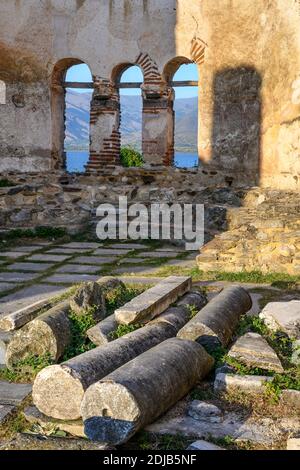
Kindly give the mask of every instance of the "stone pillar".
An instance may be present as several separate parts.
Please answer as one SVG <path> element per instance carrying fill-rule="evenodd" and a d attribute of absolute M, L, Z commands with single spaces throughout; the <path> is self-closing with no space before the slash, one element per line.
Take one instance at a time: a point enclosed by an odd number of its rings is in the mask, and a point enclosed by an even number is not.
<path fill-rule="evenodd" d="M 86 170 L 90 172 L 96 172 L 108 165 L 115 165 L 119 163 L 120 159 L 120 134 L 119 130 L 120 116 L 119 96 L 118 91 L 109 80 L 94 78 L 95 87 L 91 103 L 90 124 L 90 155 Z"/>
<path fill-rule="evenodd" d="M 65 89 L 62 85 L 60 75 L 57 79 L 53 79 L 51 86 L 51 108 L 52 130 L 52 152 L 51 150 L 52 168 L 55 169 L 66 169 L 66 156 L 64 150 L 65 126 Z"/>
<path fill-rule="evenodd" d="M 146 165 L 150 164 L 154 166 L 164 165 L 169 166 L 173 164 L 174 154 L 174 111 L 173 107 L 175 94 L 172 88 L 163 83 L 157 84 L 144 83 L 141 88 L 143 100 L 142 146 L 143 154 Z"/>

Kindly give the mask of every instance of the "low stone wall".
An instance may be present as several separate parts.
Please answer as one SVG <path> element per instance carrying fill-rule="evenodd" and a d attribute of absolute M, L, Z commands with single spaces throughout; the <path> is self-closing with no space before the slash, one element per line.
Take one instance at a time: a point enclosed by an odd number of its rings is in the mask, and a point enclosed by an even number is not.
<path fill-rule="evenodd" d="M 76 232 L 89 224 L 98 205 L 106 202 L 118 205 L 119 196 L 127 196 L 129 202 L 141 202 L 146 204 L 158 202 L 169 203 L 200 203 L 205 202 L 207 206 L 207 229 L 213 233 L 223 228 L 224 210 L 220 207 L 225 204 L 240 204 L 239 200 L 229 187 L 233 184 L 233 178 L 228 175 L 219 175 L 219 181 L 215 183 L 216 176 L 215 172 L 199 175 L 200 169 L 192 170 L 180 170 L 173 168 L 162 168 L 156 169 L 112 167 L 104 169 L 101 175 L 75 174 L 69 174 L 62 172 L 53 172 L 46 174 L 5 174 L 1 177 L 12 182 L 14 186 L 0 188 L 0 229 L 4 230 L 18 228 L 30 228 L 43 225 L 47 226 L 66 227 L 69 232 Z M 216 191 L 221 200 L 213 196 Z"/>

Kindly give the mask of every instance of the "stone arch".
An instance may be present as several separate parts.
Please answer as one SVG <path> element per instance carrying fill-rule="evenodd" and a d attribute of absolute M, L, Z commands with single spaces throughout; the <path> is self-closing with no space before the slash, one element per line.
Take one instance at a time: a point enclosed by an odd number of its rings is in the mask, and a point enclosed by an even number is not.
<path fill-rule="evenodd" d="M 163 72 L 163 78 L 168 85 L 172 82 L 174 76 L 181 66 L 184 65 L 193 63 L 193 61 L 192 60 L 182 56 L 178 56 L 170 60 L 165 66 Z"/>
<path fill-rule="evenodd" d="M 65 168 L 64 140 L 65 136 L 65 90 L 64 83 L 67 72 L 69 68 L 75 65 L 84 64 L 89 65 L 81 59 L 73 58 L 65 58 L 58 61 L 54 67 L 51 76 L 51 110 L 52 132 L 52 142 L 51 146 L 52 166 L 55 169 Z"/>

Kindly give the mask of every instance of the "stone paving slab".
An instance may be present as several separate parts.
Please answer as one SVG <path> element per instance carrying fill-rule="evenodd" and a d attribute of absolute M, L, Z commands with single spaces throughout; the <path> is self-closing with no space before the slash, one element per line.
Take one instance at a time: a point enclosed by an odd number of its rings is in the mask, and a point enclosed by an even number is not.
<path fill-rule="evenodd" d="M 160 277 L 141 277 L 129 276 L 131 277 L 125 276 L 120 276 L 120 279 L 126 284 L 135 284 L 150 285 L 154 284 L 154 285 L 161 281 L 162 278 Z"/>
<path fill-rule="evenodd" d="M 4 292 L 8 290 L 16 288 L 16 284 L 10 283 L 0 283 L 0 293 Z"/>
<path fill-rule="evenodd" d="M 99 275 L 77 274 L 54 274 L 45 279 L 43 279 L 43 282 L 50 283 L 75 284 L 80 283 L 88 281 L 96 281 L 99 279 Z"/>
<path fill-rule="evenodd" d="M 8 251 L 4 252 L 0 252 L 0 257 L 4 257 L 16 259 L 24 256 L 28 256 L 28 253 L 26 252 L 11 251 Z"/>
<path fill-rule="evenodd" d="M 122 267 L 114 269 L 113 272 L 115 274 L 126 274 L 133 275 L 137 274 L 142 275 L 149 275 L 157 273 L 161 266 L 152 267 L 146 266 L 125 266 L 127 267 Z"/>
<path fill-rule="evenodd" d="M 21 309 L 26 308 L 31 305 L 44 300 L 59 296 L 63 293 L 66 289 L 60 286 L 55 286 L 44 284 L 37 284 L 22 289 L 14 293 L 8 295 L 4 297 L 0 298 L 0 314 L 7 314 L 15 312 Z"/>
<path fill-rule="evenodd" d="M 171 260 L 166 262 L 163 266 L 172 266 L 186 268 L 192 268 L 197 266 L 196 260 L 180 259 L 182 260 Z"/>
<path fill-rule="evenodd" d="M 3 425 L 8 418 L 15 412 L 16 408 L 15 406 L 3 405 L 0 404 L 0 425 Z"/>
<path fill-rule="evenodd" d="M 140 258 L 141 257 L 154 258 L 174 258 L 180 254 L 181 254 L 180 252 L 176 251 L 151 251 L 149 252 L 143 252 L 139 253 Z"/>
<path fill-rule="evenodd" d="M 40 250 L 44 247 L 43 246 L 35 245 L 25 245 L 18 247 L 14 247 L 14 251 L 26 252 L 26 253 L 35 251 Z"/>
<path fill-rule="evenodd" d="M 28 397 L 32 390 L 32 384 L 21 384 L 11 383 L 6 381 L 0 380 L 0 405 L 20 406 L 27 397 Z"/>
<path fill-rule="evenodd" d="M 79 257 L 72 259 L 72 263 L 77 264 L 93 264 L 97 265 L 100 264 L 100 265 L 109 263 L 114 263 L 117 259 L 117 257 L 113 257 L 87 256 L 79 256 Z"/>
<path fill-rule="evenodd" d="M 237 413 L 231 412 L 226 414 L 222 423 L 209 423 L 205 420 L 196 420 L 190 417 L 183 416 L 179 417 L 171 418 L 164 417 L 152 424 L 146 426 L 145 430 L 152 433 L 163 434 L 181 435 L 194 437 L 202 439 L 219 438 L 223 438 L 228 435 L 239 441 L 250 441 L 254 443 L 261 443 L 266 445 L 271 444 L 280 438 L 280 432 L 275 430 L 274 421 L 270 418 L 257 418 L 253 419 L 249 418 L 243 418 Z"/>
<path fill-rule="evenodd" d="M 26 261 L 49 262 L 62 262 L 70 258 L 70 255 L 49 254 L 46 253 L 43 253 L 39 254 L 31 255 Z"/>
<path fill-rule="evenodd" d="M 93 254 L 94 255 L 110 255 L 123 256 L 134 250 L 128 249 L 122 249 L 104 248 L 100 248 L 96 250 L 95 250 Z"/>
<path fill-rule="evenodd" d="M 132 250 L 147 249 L 147 245 L 143 244 L 135 243 L 115 243 L 111 245 L 110 244 L 110 248 L 121 249 L 128 249 Z"/>
<path fill-rule="evenodd" d="M 126 258 L 121 260 L 120 263 L 123 264 L 138 264 L 146 262 L 147 260 L 146 258 L 132 257 L 130 258 Z"/>
<path fill-rule="evenodd" d="M 31 272 L 22 273 L 24 272 L 4 272 L 0 273 L 0 282 L 15 282 L 15 283 L 31 281 L 40 275 L 40 274 L 35 273 Z"/>
<path fill-rule="evenodd" d="M 98 272 L 102 269 L 98 266 L 92 265 L 71 264 L 70 264 L 66 264 L 55 271 L 57 272 L 55 273 L 67 273 L 80 274 L 84 273 L 89 274 Z"/>
<path fill-rule="evenodd" d="M 102 244 L 101 243 L 93 242 L 72 242 L 61 245 L 59 246 L 63 248 L 78 249 L 85 249 L 90 250 L 98 248 L 102 246 Z"/>
<path fill-rule="evenodd" d="M 6 268 L 12 271 L 27 271 L 38 272 L 45 271 L 54 266 L 54 264 L 52 263 L 25 263 L 22 262 L 18 263 L 13 263 Z"/>
<path fill-rule="evenodd" d="M 58 248 L 53 248 L 47 251 L 47 254 L 58 254 L 72 256 L 78 253 L 79 254 L 84 253 L 82 254 L 92 251 L 89 249 L 76 249 L 68 248 L 56 247 Z"/>

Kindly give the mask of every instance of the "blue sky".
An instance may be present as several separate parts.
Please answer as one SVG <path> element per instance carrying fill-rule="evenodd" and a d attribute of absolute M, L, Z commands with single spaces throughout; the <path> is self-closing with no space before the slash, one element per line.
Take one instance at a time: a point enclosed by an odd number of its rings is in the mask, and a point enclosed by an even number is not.
<path fill-rule="evenodd" d="M 92 82 L 92 78 L 89 67 L 83 63 L 72 67 L 68 71 L 66 77 L 66 81 Z M 198 75 L 197 66 L 194 64 L 189 64 L 185 65 L 182 65 L 175 75 L 173 80 L 198 80 Z M 121 80 L 121 82 L 143 82 L 143 76 L 139 67 L 133 66 L 123 73 Z M 176 98 L 185 98 L 194 97 L 198 95 L 197 87 L 175 87 Z M 127 89 L 129 90 L 121 89 L 121 95 L 140 95 L 140 89 Z M 87 92 L 83 88 L 82 90 L 78 89 L 77 92 Z"/>

